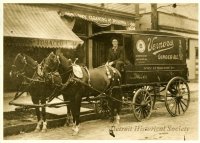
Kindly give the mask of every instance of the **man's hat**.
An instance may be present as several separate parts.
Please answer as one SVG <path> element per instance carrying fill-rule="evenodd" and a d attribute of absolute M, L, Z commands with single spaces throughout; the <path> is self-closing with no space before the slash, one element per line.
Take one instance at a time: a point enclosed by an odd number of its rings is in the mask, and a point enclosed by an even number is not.
<path fill-rule="evenodd" d="M 118 40 L 117 39 L 113 39 L 112 42 L 118 42 Z"/>

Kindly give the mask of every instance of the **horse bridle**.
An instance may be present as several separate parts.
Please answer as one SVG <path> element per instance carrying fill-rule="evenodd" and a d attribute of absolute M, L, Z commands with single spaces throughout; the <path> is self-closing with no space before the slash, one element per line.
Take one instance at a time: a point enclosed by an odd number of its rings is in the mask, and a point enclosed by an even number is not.
<path fill-rule="evenodd" d="M 24 65 L 22 69 L 16 72 L 17 74 L 16 73 L 17 77 L 20 75 L 24 75 L 25 71 L 25 69 L 28 65 L 29 66 L 33 69 L 36 69 L 38 67 L 36 66 L 34 67 L 27 62 L 26 56 L 23 56 Z M 12 66 L 12 67 L 16 68 L 17 67 L 14 63 Z M 36 61 L 35 60 L 35 62 L 36 62 Z"/>
<path fill-rule="evenodd" d="M 72 68 L 70 68 L 71 67 L 74 65 L 72 64 L 69 66 L 69 69 L 63 73 L 59 74 L 62 75 L 64 75 L 70 72 L 71 70 L 72 72 Z M 61 65 L 60 58 L 57 54 L 56 58 L 58 62 L 57 68 L 56 71 L 57 73 L 60 63 Z"/>
<path fill-rule="evenodd" d="M 58 69 L 61 63 L 60 60 L 60 58 L 57 54 L 56 58 L 57 62 L 58 63 L 55 71 L 50 71 L 52 72 L 47 73 L 47 79 L 50 75 L 52 83 L 54 83 L 54 78 L 53 80 L 54 74 L 54 73 L 58 72 Z M 73 70 L 71 69 L 73 68 L 71 68 L 65 72 L 60 74 L 60 76 L 68 73 Z M 53 69 L 48 65 L 46 64 L 45 66 L 49 68 L 51 70 Z M 42 70 L 43 74 L 44 76 L 45 74 L 44 73 L 44 69 Z M 71 76 L 68 77 L 70 78 L 66 81 L 69 81 Z M 72 67 L 72 65 L 68 66 L 70 67 Z"/>

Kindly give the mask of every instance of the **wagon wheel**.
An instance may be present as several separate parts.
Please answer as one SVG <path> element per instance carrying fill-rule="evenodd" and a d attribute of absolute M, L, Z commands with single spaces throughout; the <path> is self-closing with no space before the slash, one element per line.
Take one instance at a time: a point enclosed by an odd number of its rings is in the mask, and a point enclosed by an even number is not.
<path fill-rule="evenodd" d="M 97 104 L 96 102 L 94 105 L 95 107 L 95 111 L 98 116 L 102 119 L 106 119 L 109 118 L 110 114 L 110 108 L 108 104 L 108 100 L 103 98 L 99 100 Z"/>
<path fill-rule="evenodd" d="M 133 106 L 132 104 L 133 112 L 135 117 L 138 121 L 142 121 L 148 119 L 150 117 L 152 110 L 152 104 L 153 106 L 152 98 L 148 91 L 145 89 L 140 89 L 138 90 L 137 90 L 133 98 Z"/>
<path fill-rule="evenodd" d="M 171 79 L 167 85 L 166 90 L 165 105 L 167 110 L 171 116 L 175 116 L 180 115 L 185 113 L 189 106 L 190 98 L 190 92 L 189 87 L 187 83 L 183 78 L 179 77 L 175 77 Z"/>

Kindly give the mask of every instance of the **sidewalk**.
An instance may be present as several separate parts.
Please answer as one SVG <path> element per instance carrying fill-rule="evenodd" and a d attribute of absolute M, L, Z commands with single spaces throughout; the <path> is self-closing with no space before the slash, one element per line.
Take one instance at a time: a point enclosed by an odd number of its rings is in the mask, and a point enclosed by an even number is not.
<path fill-rule="evenodd" d="M 18 106 L 10 105 L 9 106 L 9 102 L 14 98 L 15 92 L 11 92 L 9 93 L 4 93 L 4 99 L 3 104 L 4 102 L 3 111 L 6 112 L 15 111 L 15 108 Z M 62 115 L 67 114 L 67 108 L 68 107 L 64 106 L 59 108 L 51 108 L 47 107 L 46 110 L 46 112 L 58 115 Z M 33 104 L 31 100 L 31 99 L 30 95 L 27 95 L 27 93 L 25 93 L 22 95 L 16 100 L 15 99 L 15 103 L 22 103 L 29 104 Z M 51 103 L 56 103 L 63 102 L 63 101 L 56 98 L 52 100 Z M 90 111 L 91 109 L 86 108 L 82 108 L 81 106 L 81 112 Z M 61 99 L 63 99 L 63 97 L 61 96 L 58 97 Z"/>
<path fill-rule="evenodd" d="M 21 112 L 17 111 L 14 110 L 20 106 L 9 105 L 9 103 L 13 98 L 15 94 L 15 92 L 10 92 L 12 93 L 4 93 L 3 104 L 3 111 L 6 116 L 7 114 L 8 119 L 4 119 L 4 126 L 3 134 L 4 132 L 4 137 L 18 134 L 26 132 L 31 132 L 35 130 L 37 123 L 37 121 L 36 116 L 30 116 L 26 117 L 27 115 L 22 114 L 24 113 L 28 113 L 25 111 Z M 68 107 L 65 106 L 58 108 L 52 108 L 46 107 L 46 111 L 50 118 L 47 117 L 47 127 L 48 129 L 63 126 L 65 125 L 66 121 L 67 108 Z M 85 108 L 81 108 L 81 113 L 80 118 L 81 122 L 98 119 L 93 109 Z M 28 95 L 24 94 L 16 100 L 15 99 L 15 103 L 33 104 L 30 95 Z M 56 98 L 50 103 L 57 103 L 62 102 L 62 101 Z M 33 110 L 27 110 L 31 112 L 27 112 L 31 114 L 33 113 L 30 111 L 35 111 Z M 62 96 L 59 97 L 62 98 Z"/>

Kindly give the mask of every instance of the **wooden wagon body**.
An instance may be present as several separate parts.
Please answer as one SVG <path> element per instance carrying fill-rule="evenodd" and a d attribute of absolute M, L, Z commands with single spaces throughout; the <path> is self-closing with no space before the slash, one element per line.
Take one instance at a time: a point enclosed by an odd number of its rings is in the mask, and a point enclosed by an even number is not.
<path fill-rule="evenodd" d="M 109 48 L 111 48 L 111 43 L 112 39 L 117 39 L 119 42 L 119 46 L 123 47 L 124 53 L 124 69 L 125 70 L 121 71 L 123 81 L 121 86 L 125 99 L 132 105 L 134 114 L 136 118 L 140 121 L 149 118 L 152 108 L 154 108 L 155 101 L 158 100 L 159 96 L 163 95 L 162 97 L 168 111 L 172 116 L 176 116 L 185 113 L 189 105 L 190 97 L 190 93 L 188 83 L 188 70 L 186 62 L 186 51 L 188 48 L 188 44 L 187 39 L 178 35 L 163 32 L 151 31 L 131 31 L 117 30 L 115 31 L 105 31 L 98 33 L 94 34 L 91 38 L 93 39 L 93 59 L 96 65 L 94 66 L 99 66 L 107 61 L 106 57 L 107 57 Z"/>

